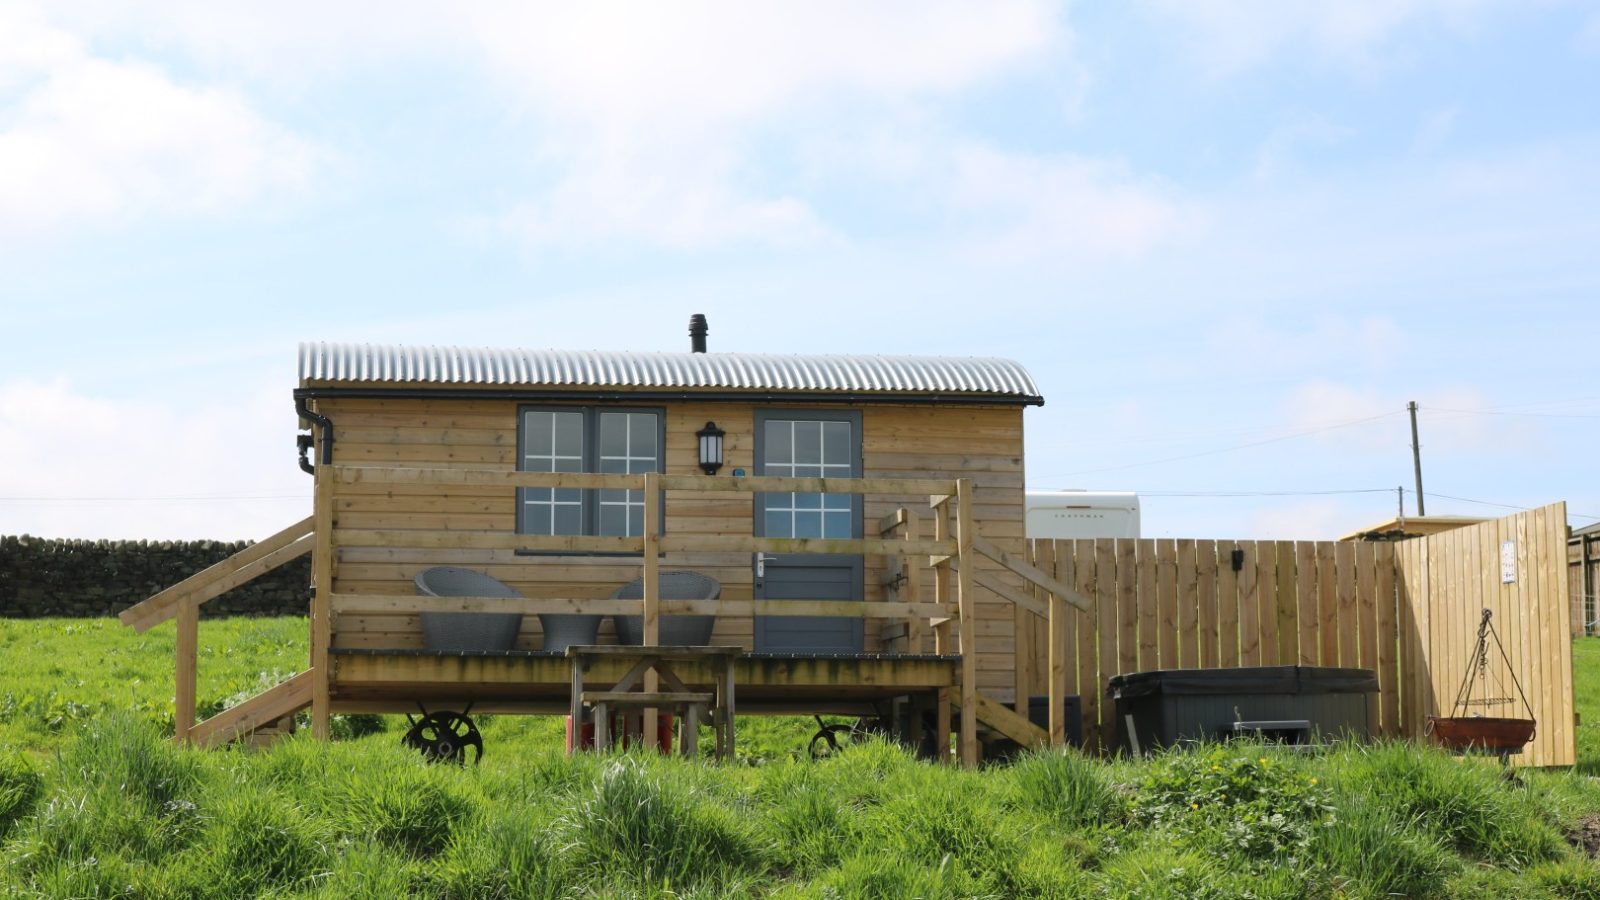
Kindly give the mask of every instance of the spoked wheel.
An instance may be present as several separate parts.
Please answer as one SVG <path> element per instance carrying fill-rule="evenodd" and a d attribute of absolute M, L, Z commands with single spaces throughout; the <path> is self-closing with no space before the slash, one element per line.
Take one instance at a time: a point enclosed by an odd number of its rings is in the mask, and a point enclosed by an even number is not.
<path fill-rule="evenodd" d="M 872 736 L 893 740 L 893 729 L 886 719 L 862 717 L 849 724 L 830 724 L 823 721 L 820 716 L 814 716 L 819 728 L 810 741 L 809 754 L 812 759 L 819 759 L 835 755 L 850 745 L 862 743 Z"/>
<path fill-rule="evenodd" d="M 437 711 L 430 714 L 422 707 L 422 719 L 413 719 L 408 715 L 411 726 L 401 740 L 404 744 L 417 750 L 430 762 L 452 762 L 463 766 L 467 760 L 467 748 L 474 748 L 473 765 L 479 764 L 483 753 L 483 741 L 475 724 L 468 714 L 470 706 L 461 713 L 451 711 Z"/>
<path fill-rule="evenodd" d="M 838 754 L 851 740 L 852 725 L 824 723 L 819 716 L 815 716 L 819 729 L 811 739 L 809 746 L 809 755 L 814 760 L 828 757 Z"/>

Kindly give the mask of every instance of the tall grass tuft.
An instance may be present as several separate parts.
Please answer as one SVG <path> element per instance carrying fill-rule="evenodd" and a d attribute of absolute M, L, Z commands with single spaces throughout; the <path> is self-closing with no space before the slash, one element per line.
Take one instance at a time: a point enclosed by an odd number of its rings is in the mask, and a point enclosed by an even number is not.
<path fill-rule="evenodd" d="M 0 754 L 0 840 L 5 837 L 14 822 L 31 812 L 42 791 L 42 777 L 21 753 Z"/>
<path fill-rule="evenodd" d="M 246 789 L 215 798 L 203 840 L 203 851 L 192 867 L 187 868 L 186 888 L 199 895 L 242 896 L 306 887 L 327 876 L 332 859 L 326 841 L 299 807 L 289 799 L 259 790 Z"/>
<path fill-rule="evenodd" d="M 1010 782 L 1008 805 L 1019 814 L 1042 814 L 1069 828 L 1093 826 L 1116 820 L 1122 813 L 1120 800 L 1102 765 L 1071 748 L 1060 750 L 1046 750 L 1025 754 L 1000 777 Z"/>
<path fill-rule="evenodd" d="M 1365 796 L 1344 793 L 1337 802 L 1338 813 L 1332 825 L 1318 832 L 1311 849 L 1318 867 L 1341 894 L 1355 900 L 1396 896 L 1415 898 L 1443 896 L 1444 880 L 1461 865 L 1436 834 L 1413 826 L 1413 822 L 1398 818 L 1393 810 L 1370 802 Z"/>
<path fill-rule="evenodd" d="M 745 825 L 725 806 L 692 789 L 669 771 L 653 771 L 649 762 L 635 757 L 620 757 L 607 765 L 587 796 L 581 797 L 562 815 L 563 825 L 574 841 L 577 860 L 589 878 L 614 885 L 616 889 L 650 890 L 696 886 L 702 883 L 725 883 L 754 877 L 765 870 L 764 854 Z"/>
<path fill-rule="evenodd" d="M 160 810 L 183 804 L 193 805 L 200 788 L 200 760 L 164 739 L 153 723 L 127 715 L 112 715 L 87 722 L 77 737 L 59 754 L 58 767 L 83 785 L 112 789 L 137 797 L 153 809 Z"/>
<path fill-rule="evenodd" d="M 456 831 L 449 845 L 436 861 L 430 881 L 439 895 L 466 900 L 490 900 L 494 898 L 557 898 L 569 893 L 572 876 L 551 836 L 551 812 L 535 807 L 518 806 L 487 815 Z"/>
<path fill-rule="evenodd" d="M 1357 748 L 1327 757 L 1343 784 L 1367 786 L 1362 801 L 1389 812 L 1394 819 L 1435 836 L 1447 845 L 1468 857 L 1515 869 L 1559 857 L 1566 850 L 1562 837 L 1540 811 L 1527 790 L 1503 778 L 1499 770 L 1486 761 L 1463 760 L 1409 743 L 1389 743 Z"/>

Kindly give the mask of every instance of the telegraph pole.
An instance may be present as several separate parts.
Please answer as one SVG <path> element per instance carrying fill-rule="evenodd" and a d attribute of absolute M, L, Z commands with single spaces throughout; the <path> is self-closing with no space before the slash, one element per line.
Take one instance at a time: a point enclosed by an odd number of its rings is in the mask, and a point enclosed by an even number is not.
<path fill-rule="evenodd" d="M 1415 474 L 1417 515 L 1420 517 L 1425 515 L 1422 479 L 1422 469 L 1420 459 L 1420 447 L 1418 439 L 1417 413 L 1418 407 L 1416 401 L 1410 401 L 1408 405 L 1410 420 Z"/>

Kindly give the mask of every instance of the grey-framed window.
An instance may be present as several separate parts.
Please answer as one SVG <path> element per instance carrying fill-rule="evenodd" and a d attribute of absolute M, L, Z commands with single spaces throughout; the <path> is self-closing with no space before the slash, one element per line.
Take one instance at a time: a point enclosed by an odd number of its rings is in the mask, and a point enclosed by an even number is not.
<path fill-rule="evenodd" d="M 665 414 L 661 409 L 529 406 L 519 409 L 518 471 L 626 474 L 641 474 L 663 471 Z M 554 488 L 520 488 L 517 497 L 517 527 L 518 533 L 548 535 L 636 536 L 643 533 L 644 496 L 642 490 Z"/>

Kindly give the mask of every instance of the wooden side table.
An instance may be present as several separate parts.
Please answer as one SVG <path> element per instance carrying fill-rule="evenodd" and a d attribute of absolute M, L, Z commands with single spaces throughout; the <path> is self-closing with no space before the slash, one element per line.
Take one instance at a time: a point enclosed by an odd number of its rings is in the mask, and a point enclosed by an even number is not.
<path fill-rule="evenodd" d="M 594 748 L 602 752 L 611 748 L 610 717 L 611 711 L 651 708 L 673 708 L 684 722 L 679 751 L 686 757 L 698 756 L 698 725 L 707 713 L 711 712 L 718 759 L 732 759 L 735 751 L 734 661 L 744 650 L 736 646 L 654 646 L 606 645 L 602 646 L 569 646 L 565 653 L 571 664 L 571 719 L 575 733 L 581 728 L 586 708 L 593 708 Z M 601 658 L 633 663 L 619 681 L 604 690 L 585 689 L 585 672 Z M 713 676 L 713 691 L 692 691 L 673 669 L 673 665 L 686 662 L 707 667 Z M 655 670 L 665 691 L 647 692 L 639 689 L 645 672 Z"/>

